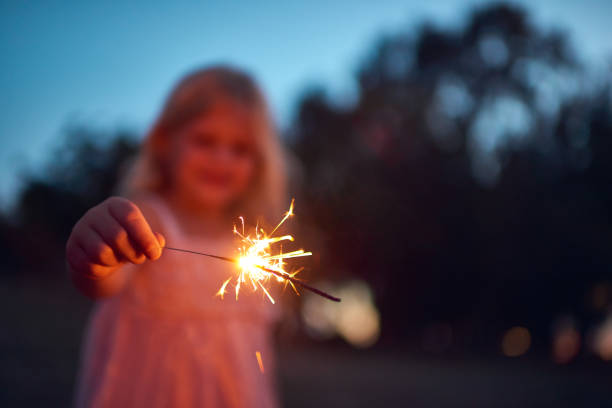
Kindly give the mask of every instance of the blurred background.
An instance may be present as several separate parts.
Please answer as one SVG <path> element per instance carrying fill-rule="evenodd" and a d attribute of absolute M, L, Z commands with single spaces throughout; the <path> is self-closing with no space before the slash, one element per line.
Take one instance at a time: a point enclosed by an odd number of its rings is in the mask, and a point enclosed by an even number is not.
<path fill-rule="evenodd" d="M 0 208 L 0 406 L 70 406 L 81 340 L 91 303 L 69 285 L 64 266 L 64 245 L 73 224 L 87 209 L 109 196 L 174 81 L 188 70 L 209 63 L 226 62 L 252 71 L 266 92 L 292 160 L 292 183 L 300 240 L 317 255 L 304 277 L 344 299 L 339 305 L 306 294 L 278 329 L 280 389 L 285 406 L 538 407 L 612 406 L 612 50 L 612 3 L 603 0 L 490 3 L 481 1 L 267 2 L 215 4 L 208 2 L 122 4 L 19 1 L 6 0 L 0 6 Z"/>

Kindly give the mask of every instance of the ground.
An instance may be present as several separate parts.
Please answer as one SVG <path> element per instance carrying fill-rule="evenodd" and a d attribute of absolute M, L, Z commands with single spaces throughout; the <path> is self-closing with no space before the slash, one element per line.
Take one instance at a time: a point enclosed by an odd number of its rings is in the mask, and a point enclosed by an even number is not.
<path fill-rule="evenodd" d="M 460 358 L 429 357 L 397 347 L 362 351 L 339 345 L 312 344 L 296 346 L 284 346 L 279 353 L 279 384 L 284 405 L 288 407 L 370 407 L 374 406 L 441 407 L 561 407 L 612 406 L 612 366 L 600 362 L 586 361 L 567 366 L 557 366 L 544 359 Z M 71 402 L 83 325 L 86 321 L 90 304 L 68 286 L 20 284 L 5 281 L 0 287 L 0 351 L 0 406 L 29 406 L 68 407 Z"/>

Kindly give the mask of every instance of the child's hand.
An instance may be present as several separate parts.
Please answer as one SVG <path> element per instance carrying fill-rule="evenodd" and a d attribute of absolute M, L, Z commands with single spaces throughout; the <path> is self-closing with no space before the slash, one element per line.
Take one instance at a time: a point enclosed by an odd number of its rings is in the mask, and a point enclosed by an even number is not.
<path fill-rule="evenodd" d="M 108 276 L 124 263 L 129 262 L 136 264 L 142 264 L 146 259 L 155 260 L 160 257 L 165 241 L 164 237 L 158 233 L 153 233 L 149 224 L 138 207 L 129 200 L 118 197 L 111 197 L 88 211 L 75 225 L 66 246 L 66 255 L 69 265 L 75 272 L 88 275 L 93 278 L 102 278 Z"/>

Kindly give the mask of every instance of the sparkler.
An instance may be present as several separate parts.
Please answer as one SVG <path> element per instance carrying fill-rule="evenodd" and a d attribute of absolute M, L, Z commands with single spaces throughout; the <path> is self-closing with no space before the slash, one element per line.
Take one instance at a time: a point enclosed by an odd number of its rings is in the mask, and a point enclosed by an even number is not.
<path fill-rule="evenodd" d="M 274 234 L 287 219 L 293 215 L 294 200 L 292 200 L 289 209 L 281 220 L 269 234 L 257 225 L 254 231 L 254 235 L 250 235 L 245 232 L 245 222 L 243 217 L 239 217 L 241 224 L 241 231 L 234 225 L 233 232 L 240 238 L 241 244 L 238 258 L 233 258 L 185 249 L 165 246 L 164 249 L 194 254 L 234 263 L 239 267 L 239 273 L 235 280 L 235 293 L 237 301 L 242 284 L 250 284 L 254 291 L 261 289 L 272 303 L 276 303 L 265 286 L 272 279 L 291 285 L 294 291 L 299 295 L 296 285 L 332 301 L 340 302 L 340 299 L 307 284 L 295 276 L 304 269 L 300 268 L 289 272 L 285 269 L 286 265 L 284 259 L 309 256 L 313 254 L 302 249 L 294 251 L 283 253 L 281 243 L 285 241 L 295 241 L 292 235 L 274 236 Z M 226 292 L 226 288 L 232 279 L 230 276 L 222 285 L 217 293 L 222 299 Z M 272 253 L 272 247 L 279 247 L 278 252 Z"/>

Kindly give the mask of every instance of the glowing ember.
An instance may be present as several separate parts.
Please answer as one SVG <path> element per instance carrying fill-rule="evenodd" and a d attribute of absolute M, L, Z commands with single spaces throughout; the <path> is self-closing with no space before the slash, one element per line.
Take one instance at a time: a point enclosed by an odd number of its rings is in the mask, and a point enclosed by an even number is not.
<path fill-rule="evenodd" d="M 265 372 L 263 363 L 260 351 L 256 351 L 256 358 L 259 366 L 260 372 L 263 374 Z"/>
<path fill-rule="evenodd" d="M 273 236 L 279 227 L 293 214 L 294 200 L 292 200 L 289 209 L 274 229 L 268 234 L 257 225 L 252 235 L 246 234 L 244 218 L 240 217 L 241 225 L 241 231 L 234 225 L 234 232 L 240 239 L 242 245 L 239 249 L 239 256 L 236 261 L 239 268 L 239 273 L 235 280 L 235 292 L 237 301 L 242 284 L 252 287 L 253 291 L 262 290 L 271 303 L 276 303 L 265 286 L 272 280 L 291 285 L 295 292 L 299 295 L 296 287 L 290 278 L 294 278 L 303 268 L 288 272 L 286 268 L 285 259 L 308 256 L 313 254 L 310 252 L 306 252 L 302 249 L 286 253 L 282 253 L 282 241 L 295 241 L 291 235 Z M 231 278 L 224 282 L 217 294 L 223 298 L 225 290 Z"/>
<path fill-rule="evenodd" d="M 224 282 L 219 290 L 216 295 L 221 297 L 222 300 L 225 293 L 225 289 L 229 282 L 230 282 L 231 278 L 229 278 L 225 281 Z"/>

